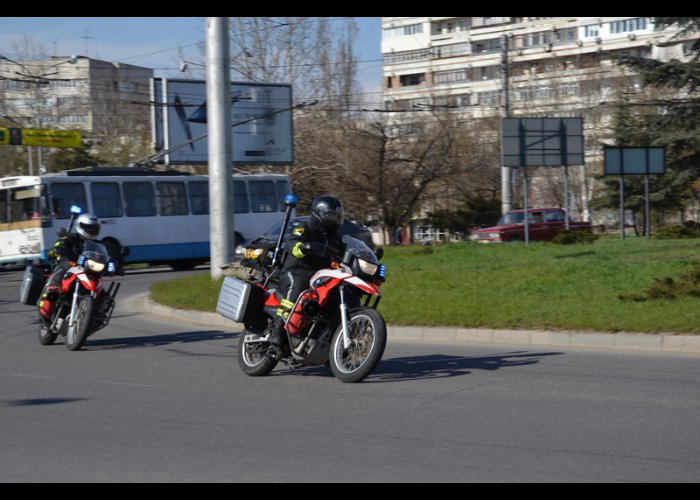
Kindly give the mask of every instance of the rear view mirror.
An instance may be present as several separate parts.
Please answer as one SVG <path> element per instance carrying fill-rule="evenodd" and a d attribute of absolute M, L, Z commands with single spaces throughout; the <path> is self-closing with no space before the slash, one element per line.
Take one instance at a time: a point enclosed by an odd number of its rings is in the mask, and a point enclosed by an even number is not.
<path fill-rule="evenodd" d="M 63 238 L 64 237 L 68 234 L 65 228 L 59 228 L 57 231 L 57 235 L 59 238 Z"/>

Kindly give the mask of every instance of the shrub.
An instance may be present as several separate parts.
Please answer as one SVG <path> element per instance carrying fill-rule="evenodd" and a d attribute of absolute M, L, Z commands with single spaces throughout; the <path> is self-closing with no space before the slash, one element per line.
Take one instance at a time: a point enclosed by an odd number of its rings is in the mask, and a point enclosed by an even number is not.
<path fill-rule="evenodd" d="M 682 297 L 700 297 L 700 266 L 696 266 L 681 274 L 679 280 L 675 280 L 671 277 L 657 278 L 645 289 L 643 294 L 622 294 L 618 295 L 619 300 L 632 301 L 643 301 L 651 299 L 665 299 L 670 300 Z"/>
<path fill-rule="evenodd" d="M 700 237 L 700 225 L 692 220 L 683 222 L 683 224 L 666 227 L 661 229 L 654 234 L 654 237 L 658 239 L 668 239 L 691 238 Z"/>
<path fill-rule="evenodd" d="M 551 241 L 552 243 L 561 245 L 581 243 L 592 243 L 600 236 L 587 231 L 561 230 Z"/>

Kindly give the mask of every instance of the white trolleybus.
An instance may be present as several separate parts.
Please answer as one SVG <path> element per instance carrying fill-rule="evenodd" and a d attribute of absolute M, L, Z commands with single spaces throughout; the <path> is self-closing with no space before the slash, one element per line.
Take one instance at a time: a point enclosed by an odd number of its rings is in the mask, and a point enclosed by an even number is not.
<path fill-rule="evenodd" d="M 126 263 L 166 264 L 176 269 L 187 269 L 210 260 L 208 177 L 174 172 L 157 172 L 132 168 L 96 168 L 89 171 L 84 170 L 38 176 L 19 176 L 0 179 L 0 268 L 16 268 L 31 264 L 48 265 L 48 252 L 57 239 L 57 230 L 68 226 L 71 205 L 78 205 L 83 212 L 97 216 L 101 224 L 100 238 L 113 256 L 119 255 L 120 247 L 129 247 L 129 254 L 121 259 Z M 234 215 L 235 245 L 256 237 L 281 219 L 285 210 L 284 197 L 291 189 L 289 176 L 280 174 L 235 174 L 234 179 Z"/>

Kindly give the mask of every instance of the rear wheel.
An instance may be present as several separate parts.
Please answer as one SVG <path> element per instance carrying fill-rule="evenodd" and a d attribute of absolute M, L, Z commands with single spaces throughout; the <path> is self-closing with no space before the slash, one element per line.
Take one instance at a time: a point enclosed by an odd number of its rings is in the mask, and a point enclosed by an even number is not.
<path fill-rule="evenodd" d="M 245 336 L 251 333 L 247 330 L 244 330 L 239 340 L 238 351 L 238 362 L 241 369 L 245 374 L 255 377 L 268 375 L 276 365 L 278 361 L 266 355 L 270 345 L 266 342 L 245 342 Z"/>
<path fill-rule="evenodd" d="M 342 323 L 338 328 L 333 337 L 330 350 L 330 366 L 334 376 L 343 382 L 349 383 L 358 382 L 367 377 L 374 369 L 382 357 L 386 345 L 387 335 L 386 326 L 382 316 L 374 309 L 368 308 L 354 311 L 349 314 L 348 323 L 350 342 L 348 349 L 344 347 L 342 328 Z"/>
<path fill-rule="evenodd" d="M 74 351 L 81 349 L 91 332 L 94 305 L 94 301 L 91 296 L 87 295 L 80 298 L 76 306 L 76 314 L 75 323 L 72 330 L 69 325 L 66 335 L 66 345 L 69 350 Z"/>

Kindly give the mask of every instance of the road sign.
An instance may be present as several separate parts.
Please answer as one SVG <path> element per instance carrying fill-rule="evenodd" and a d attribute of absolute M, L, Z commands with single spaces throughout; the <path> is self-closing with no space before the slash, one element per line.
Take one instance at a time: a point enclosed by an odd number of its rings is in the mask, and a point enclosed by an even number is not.
<path fill-rule="evenodd" d="M 604 149 L 604 175 L 660 175 L 664 173 L 665 165 L 665 147 L 612 147 L 606 146 Z"/>

